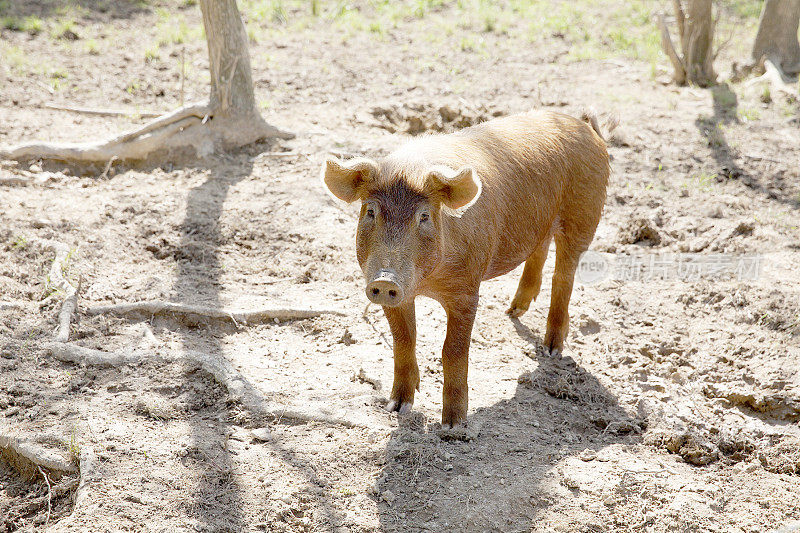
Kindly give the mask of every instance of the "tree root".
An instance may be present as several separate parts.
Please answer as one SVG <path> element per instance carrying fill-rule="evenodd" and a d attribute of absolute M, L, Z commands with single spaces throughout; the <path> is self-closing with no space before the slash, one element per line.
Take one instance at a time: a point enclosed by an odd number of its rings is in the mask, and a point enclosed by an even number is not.
<path fill-rule="evenodd" d="M 64 293 L 65 297 L 60 310 L 58 318 L 58 328 L 54 339 L 59 342 L 67 342 L 69 339 L 69 329 L 71 320 L 77 306 L 77 299 L 80 286 L 80 279 L 77 286 L 73 286 L 66 278 L 63 271 L 64 265 L 67 261 L 71 253 L 70 248 L 65 244 L 55 241 L 45 240 L 39 242 L 45 247 L 54 250 L 56 254 L 50 269 L 48 276 L 48 288 L 53 288 Z"/>
<path fill-rule="evenodd" d="M 10 464 L 18 473 L 29 480 L 35 478 L 40 468 L 48 472 L 51 477 L 58 478 L 64 475 L 78 472 L 78 468 L 72 460 L 56 452 L 48 450 L 37 444 L 27 439 L 19 437 L 0 427 L 0 457 Z"/>
<path fill-rule="evenodd" d="M 159 316 L 178 317 L 188 324 L 195 325 L 215 321 L 228 322 L 238 326 L 270 322 L 275 320 L 282 321 L 313 318 L 325 314 L 343 315 L 341 311 L 321 309 L 291 309 L 287 308 L 261 309 L 250 311 L 238 311 L 212 307 L 188 305 L 178 303 L 159 301 L 144 301 L 140 302 L 93 307 L 85 311 L 90 315 L 111 314 L 121 316 L 133 316 L 148 317 Z"/>
<path fill-rule="evenodd" d="M 218 144 L 224 147 L 245 145 L 265 138 L 289 139 L 295 137 L 291 133 L 280 130 L 268 124 L 257 114 L 233 120 L 214 117 L 216 111 L 203 103 L 186 106 L 152 120 L 141 127 L 104 141 L 83 143 L 31 143 L 0 150 L 0 158 L 16 160 L 43 159 L 91 163 L 105 163 L 112 160 L 143 160 L 156 152 L 163 151 L 169 152 L 191 148 L 200 158 L 213 152 Z"/>
<path fill-rule="evenodd" d="M 748 88 L 758 85 L 760 83 L 767 83 L 771 91 L 783 94 L 796 99 L 800 98 L 800 88 L 798 85 L 798 79 L 788 76 L 780 67 L 780 62 L 775 58 L 768 58 L 764 60 L 764 74 L 756 78 L 750 80 L 744 85 Z"/>
<path fill-rule="evenodd" d="M 232 398 L 237 401 L 255 417 L 277 420 L 287 420 L 300 423 L 317 422 L 348 427 L 368 427 L 368 424 L 339 413 L 333 413 L 307 406 L 270 405 L 261 392 L 250 383 L 228 360 L 221 356 L 214 356 L 200 352 L 191 351 L 175 356 L 167 356 L 149 353 L 119 352 L 106 352 L 66 343 L 50 343 L 47 350 L 60 361 L 93 366 L 118 368 L 125 365 L 142 363 L 146 361 L 167 362 L 178 362 L 183 361 L 193 363 L 212 375 L 217 382 L 224 387 Z"/>

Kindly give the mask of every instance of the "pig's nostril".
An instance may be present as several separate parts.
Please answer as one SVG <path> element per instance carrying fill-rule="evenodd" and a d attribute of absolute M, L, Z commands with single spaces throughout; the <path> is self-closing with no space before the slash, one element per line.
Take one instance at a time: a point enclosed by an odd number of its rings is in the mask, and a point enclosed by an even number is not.
<path fill-rule="evenodd" d="M 397 293 L 395 290 L 389 290 L 389 294 L 392 298 L 396 297 Z"/>
<path fill-rule="evenodd" d="M 372 292 L 372 294 L 377 296 L 380 292 L 381 291 L 377 288 L 373 288 L 371 292 Z"/>

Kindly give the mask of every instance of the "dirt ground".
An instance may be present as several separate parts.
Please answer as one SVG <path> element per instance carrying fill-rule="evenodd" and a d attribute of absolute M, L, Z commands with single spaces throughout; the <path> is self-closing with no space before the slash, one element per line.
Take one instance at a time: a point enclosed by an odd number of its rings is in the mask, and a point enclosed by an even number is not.
<path fill-rule="evenodd" d="M 0 343 L 0 428 L 83 458 L 95 454 L 98 465 L 73 509 L 75 480 L 50 501 L 43 476 L 24 479 L 7 466 L 0 467 L 0 531 L 613 531 L 790 531 L 800 529 L 800 120 L 797 104 L 732 82 L 708 89 L 669 86 L 663 58 L 656 65 L 623 55 L 575 59 L 572 36 L 552 31 L 529 41 L 513 38 L 526 21 L 511 19 L 503 31 L 466 29 L 457 3 L 436 4 L 427 17 L 406 17 L 381 33 L 320 19 L 295 27 L 292 8 L 283 22 L 248 20 L 256 91 L 266 118 L 298 138 L 189 162 L 163 161 L 95 169 L 44 162 L 0 164 Z M 542 107 L 576 115 L 586 105 L 618 116 L 622 124 L 610 144 L 613 170 L 605 212 L 591 249 L 620 257 L 672 253 L 760 255 L 761 271 L 755 280 L 719 275 L 693 279 L 612 279 L 576 287 L 571 304 L 572 326 L 564 359 L 545 358 L 540 347 L 549 300 L 549 281 L 528 314 L 515 321 L 504 314 L 522 269 L 484 283 L 470 352 L 470 440 L 442 440 L 436 433 L 441 408 L 444 313 L 435 301 L 417 300 L 420 388 L 412 415 L 400 418 L 382 411 L 392 380 L 391 336 L 380 309 L 367 306 L 354 250 L 356 209 L 331 200 L 318 183 L 318 168 L 327 153 L 382 155 L 412 134 L 453 129 L 498 115 Z M 30 140 L 89 140 L 142 123 L 135 117 L 88 116 L 44 108 L 45 103 L 165 111 L 180 105 L 181 55 L 186 57 L 185 102 L 204 98 L 208 80 L 197 7 L 192 3 L 76 2 L 75 37 L 0 29 L 6 61 L 0 61 L 0 145 Z M 86 313 L 94 306 L 155 299 L 244 310 L 265 307 L 329 308 L 344 314 L 249 325 L 161 316 L 135 319 Z M 140 356 L 133 363 L 107 367 L 60 362 L 50 352 L 61 299 L 47 277 L 54 255 L 42 242 L 60 240 L 72 249 L 63 270 L 81 288 L 71 344 Z M 225 359 L 265 408 L 255 411 L 186 353 Z M 186 41 L 161 45 L 157 58 L 145 58 L 146 41 L 159 39 L 165 8 L 189 28 Z M 58 2 L 0 2 L 8 14 L 41 17 L 48 29 L 57 25 Z M 721 72 L 746 45 L 743 36 L 716 60 Z"/>

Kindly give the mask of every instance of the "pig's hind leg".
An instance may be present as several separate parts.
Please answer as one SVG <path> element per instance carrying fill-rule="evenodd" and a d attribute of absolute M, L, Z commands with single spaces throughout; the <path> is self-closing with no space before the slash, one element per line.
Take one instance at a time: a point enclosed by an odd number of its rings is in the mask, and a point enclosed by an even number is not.
<path fill-rule="evenodd" d="M 582 253 L 587 250 L 593 236 L 593 232 L 588 235 L 576 234 L 563 231 L 555 234 L 556 250 L 556 261 L 552 284 L 551 301 L 547 321 L 547 325 L 544 346 L 549 352 L 551 356 L 559 357 L 563 349 L 569 326 L 569 317 L 568 308 L 573 286 L 575 274 Z"/>
<path fill-rule="evenodd" d="M 550 244 L 552 237 L 547 236 L 538 246 L 536 250 L 527 258 L 517 291 L 506 313 L 512 317 L 516 318 L 522 316 L 529 308 L 531 302 L 535 300 L 540 291 L 542 282 L 542 270 L 547 258 Z"/>
<path fill-rule="evenodd" d="M 406 414 L 411 411 L 414 401 L 415 390 L 419 390 L 419 371 L 415 351 L 416 330 L 415 305 L 413 299 L 408 303 L 398 307 L 383 307 L 384 311 L 389 323 L 393 338 L 394 366 L 394 380 L 389 402 L 385 408 L 390 412 L 396 411 L 401 414 Z"/>

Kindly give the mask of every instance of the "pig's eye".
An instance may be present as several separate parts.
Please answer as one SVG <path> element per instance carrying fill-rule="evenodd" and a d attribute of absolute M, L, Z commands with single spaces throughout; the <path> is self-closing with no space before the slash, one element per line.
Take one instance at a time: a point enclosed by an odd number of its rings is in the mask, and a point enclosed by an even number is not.
<path fill-rule="evenodd" d="M 366 216 L 370 218 L 374 218 L 375 217 L 375 213 L 374 208 L 370 207 L 369 207 L 366 212 Z"/>
<path fill-rule="evenodd" d="M 424 212 L 420 214 L 420 218 L 419 219 L 420 223 L 426 222 L 428 221 L 430 217 L 428 213 Z"/>

